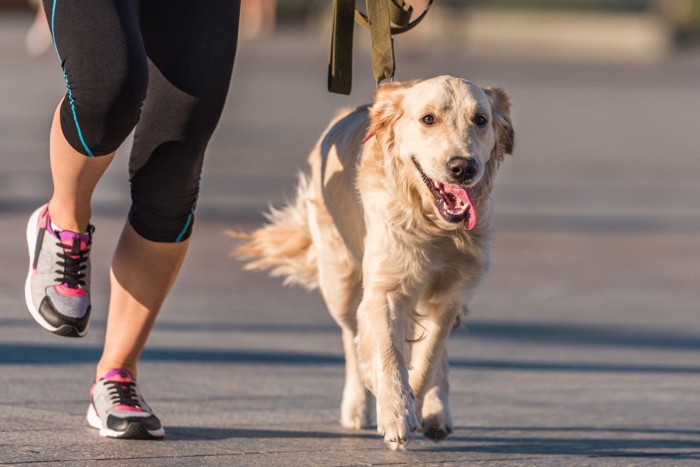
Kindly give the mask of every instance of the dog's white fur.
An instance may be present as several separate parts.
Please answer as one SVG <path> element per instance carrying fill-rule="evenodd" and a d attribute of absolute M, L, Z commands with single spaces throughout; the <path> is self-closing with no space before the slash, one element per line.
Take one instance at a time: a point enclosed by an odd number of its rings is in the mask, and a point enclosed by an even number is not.
<path fill-rule="evenodd" d="M 453 429 L 448 403 L 448 368 L 445 344 L 448 336 L 466 310 L 466 301 L 488 268 L 492 218 L 491 193 L 493 177 L 505 154 L 512 153 L 513 141 L 509 99 L 500 88 L 482 88 L 459 78 L 444 76 L 419 82 L 390 84 L 379 87 L 373 105 L 339 113 L 310 154 L 311 177 L 301 177 L 295 200 L 282 209 L 269 212 L 267 225 L 250 234 L 234 233 L 245 242 L 235 251 L 242 257 L 257 258 L 246 266 L 251 269 L 272 269 L 272 274 L 286 277 L 287 282 L 319 289 L 330 312 L 340 326 L 346 362 L 346 378 L 341 407 L 341 425 L 357 429 L 371 424 L 371 393 L 376 397 L 376 419 L 378 431 L 393 449 L 403 447 L 415 430 L 421 427 L 424 435 L 437 441 L 446 437 Z M 467 232 L 464 222 L 447 222 L 439 213 L 435 200 L 416 163 L 432 181 L 452 183 L 447 163 L 454 156 L 477 160 L 477 173 L 466 184 L 476 192 L 477 225 Z"/>

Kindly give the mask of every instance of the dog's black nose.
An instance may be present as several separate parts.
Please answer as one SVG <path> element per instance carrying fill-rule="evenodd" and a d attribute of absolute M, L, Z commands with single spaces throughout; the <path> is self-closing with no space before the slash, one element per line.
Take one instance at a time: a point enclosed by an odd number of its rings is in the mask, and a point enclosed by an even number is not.
<path fill-rule="evenodd" d="M 473 158 L 467 158 L 459 156 L 451 158 L 447 163 L 447 167 L 454 179 L 462 183 L 470 180 L 475 177 L 478 171 L 479 167 L 478 161 Z"/>

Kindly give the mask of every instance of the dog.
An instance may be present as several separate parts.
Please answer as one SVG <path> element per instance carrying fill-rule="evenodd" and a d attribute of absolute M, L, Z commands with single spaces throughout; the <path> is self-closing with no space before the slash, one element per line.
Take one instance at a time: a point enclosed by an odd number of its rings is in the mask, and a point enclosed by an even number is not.
<path fill-rule="evenodd" d="M 250 261 L 245 268 L 272 270 L 270 274 L 310 289 L 319 289 L 330 313 L 340 327 L 346 364 L 341 410 L 341 425 L 357 429 L 368 427 L 375 411 L 377 430 L 392 449 L 405 448 L 414 431 L 420 429 L 425 437 L 440 442 L 453 430 L 448 401 L 448 364 L 445 341 L 467 311 L 466 302 L 489 268 L 493 212 L 490 196 L 497 168 L 514 147 L 509 98 L 502 88 L 481 87 L 449 75 L 420 81 L 388 83 L 378 87 L 373 104 L 340 112 L 327 128 L 309 157 L 310 175 L 301 174 L 295 198 L 281 209 L 270 209 L 265 226 L 251 233 L 233 232 L 241 242 L 233 254 Z"/>

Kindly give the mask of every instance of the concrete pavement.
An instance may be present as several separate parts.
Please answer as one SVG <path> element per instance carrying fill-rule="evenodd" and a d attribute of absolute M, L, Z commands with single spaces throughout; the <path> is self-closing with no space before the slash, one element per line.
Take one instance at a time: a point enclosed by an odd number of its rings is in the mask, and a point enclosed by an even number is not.
<path fill-rule="evenodd" d="M 51 192 L 46 157 L 49 116 L 63 89 L 62 78 L 52 55 L 35 61 L 22 55 L 22 35 L 31 18 L 8 14 L 0 17 L 0 232 L 5 240 L 0 294 L 0 465 L 475 465 L 697 465 L 700 458 L 700 200 L 698 152 L 700 112 L 700 56 L 678 56 L 654 62 L 555 61 L 531 55 L 516 59 L 472 53 L 456 43 L 402 46 L 397 38 L 397 78 L 408 79 L 447 73 L 506 88 L 513 100 L 517 155 L 505 162 L 497 184 L 497 226 L 493 270 L 474 298 L 472 315 L 450 341 L 452 406 L 457 430 L 441 445 L 417 439 L 408 452 L 389 452 L 374 431 L 349 432 L 337 424 L 343 368 L 339 334 L 317 295 L 280 286 L 281 281 L 242 271 L 240 264 L 226 256 L 232 245 L 223 232 L 230 227 L 252 228 L 261 222 L 260 209 L 291 194 L 296 172 L 335 109 L 367 101 L 373 88 L 368 58 L 359 46 L 353 95 L 348 98 L 325 93 L 326 35 L 286 31 L 275 37 L 241 44 L 231 95 L 220 126 L 211 142 L 191 250 L 183 271 L 153 333 L 140 370 L 143 392 L 166 426 L 168 437 L 164 442 L 124 442 L 101 439 L 84 422 L 88 391 L 104 330 L 109 258 L 128 207 L 125 153 L 111 167 L 95 195 L 94 318 L 90 334 L 82 340 L 64 340 L 38 329 L 23 306 L 22 287 L 26 271 L 24 225 L 31 210 Z"/>

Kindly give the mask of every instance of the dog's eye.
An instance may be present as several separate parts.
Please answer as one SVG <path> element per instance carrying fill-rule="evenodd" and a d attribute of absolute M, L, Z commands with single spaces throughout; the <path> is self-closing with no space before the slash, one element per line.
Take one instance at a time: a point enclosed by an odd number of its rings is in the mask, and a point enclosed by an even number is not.
<path fill-rule="evenodd" d="M 427 114 L 421 118 L 421 120 L 424 124 L 428 126 L 432 126 L 435 122 L 435 117 L 431 114 Z"/>
<path fill-rule="evenodd" d="M 473 121 L 477 126 L 481 127 L 487 124 L 488 123 L 488 119 L 483 115 L 479 114 L 474 117 Z"/>

